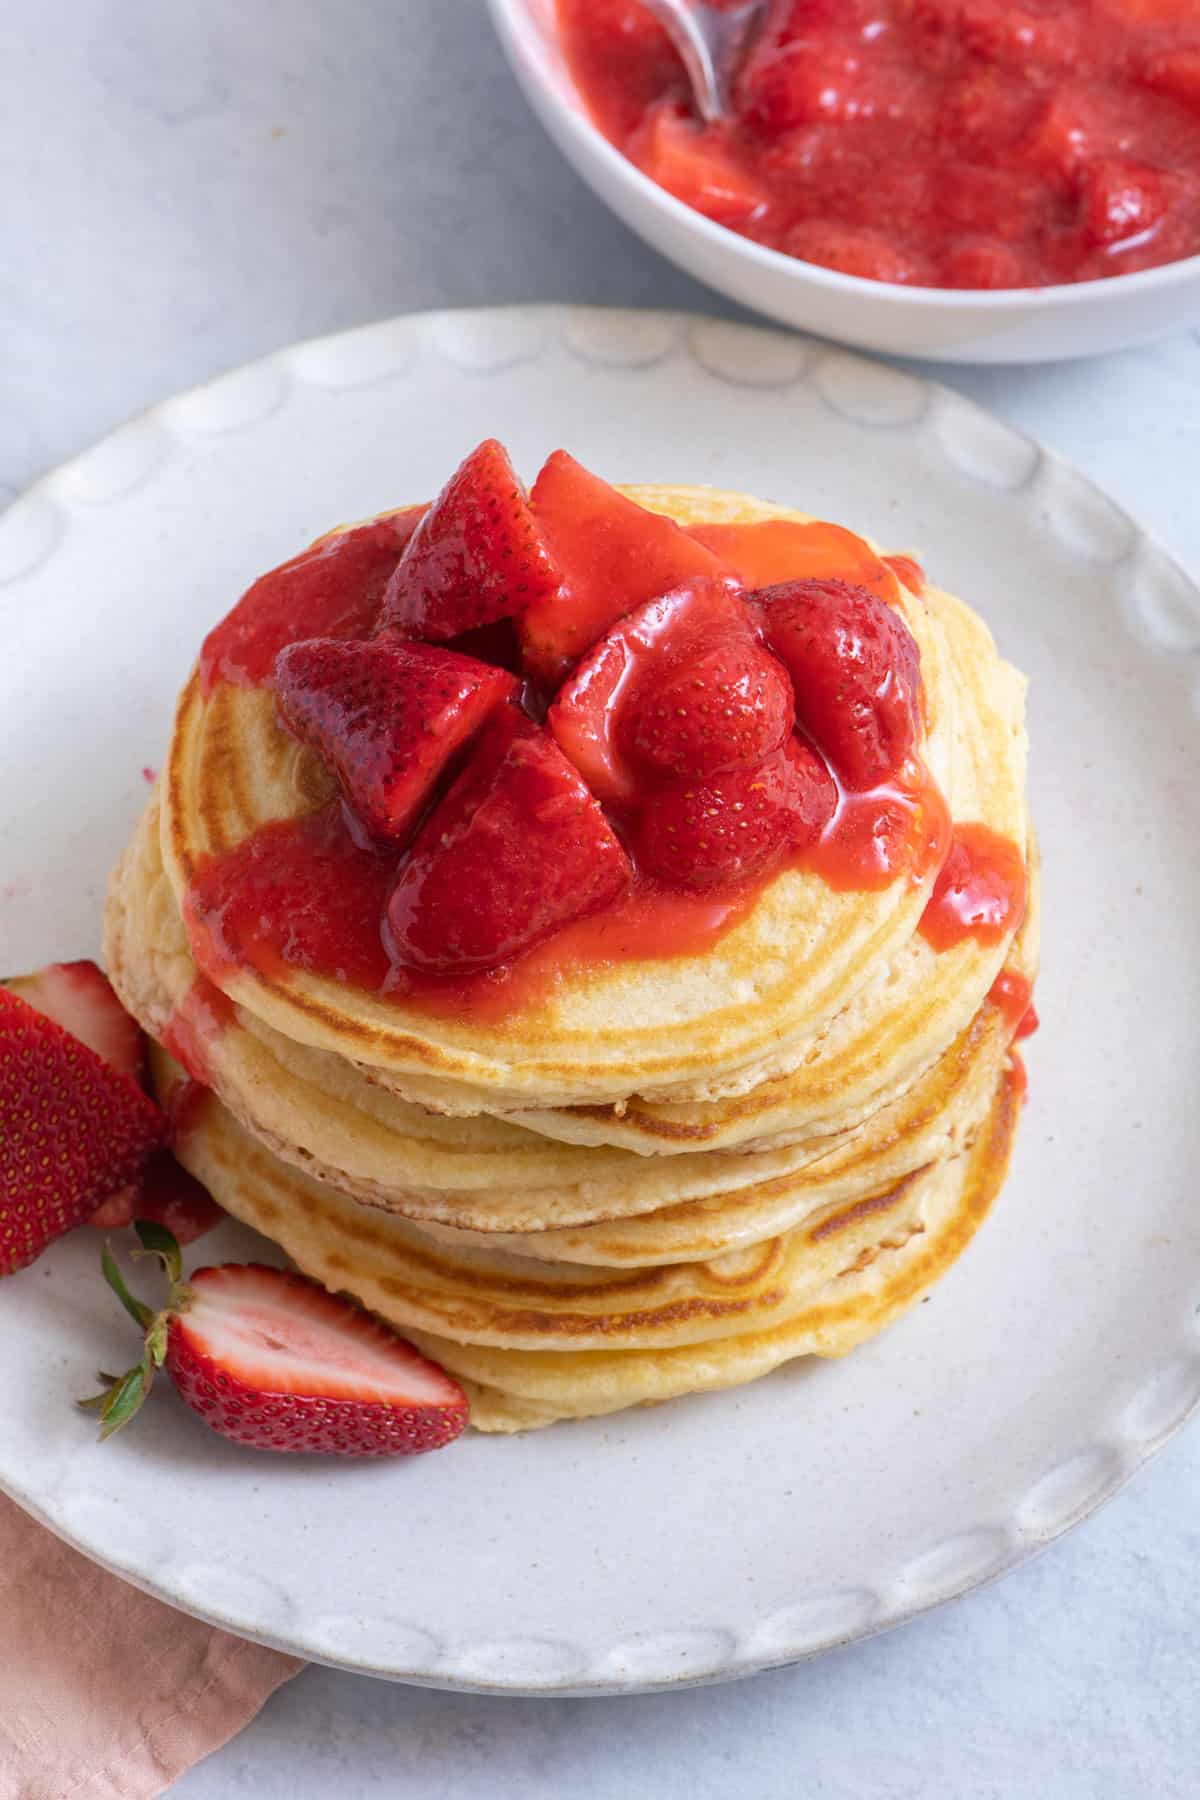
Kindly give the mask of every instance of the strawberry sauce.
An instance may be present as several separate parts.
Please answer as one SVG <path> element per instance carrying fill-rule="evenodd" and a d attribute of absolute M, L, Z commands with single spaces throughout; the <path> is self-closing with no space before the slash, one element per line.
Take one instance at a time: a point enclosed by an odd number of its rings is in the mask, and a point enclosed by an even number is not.
<path fill-rule="evenodd" d="M 857 584 L 893 603 L 898 596 L 893 574 L 862 538 L 842 527 L 822 521 L 802 522 L 781 519 L 742 524 L 710 524 L 691 527 L 688 534 L 701 542 L 739 575 L 749 589 L 810 577 L 825 578 L 832 576 Z"/>
<path fill-rule="evenodd" d="M 955 824 L 949 849 L 918 929 L 936 951 L 948 950 L 969 937 L 984 945 L 997 943 L 1014 930 L 1025 913 L 1027 882 L 1024 860 L 1017 845 L 980 823 Z"/>
<path fill-rule="evenodd" d="M 233 1015 L 220 989 L 239 968 L 251 968 L 269 980 L 301 972 L 442 1013 L 501 1018 L 538 1002 L 569 971 L 625 961 L 700 955 L 749 913 L 767 883 L 786 868 L 815 874 L 837 891 L 878 891 L 901 879 L 919 886 L 946 863 L 921 929 L 939 949 L 968 933 L 990 941 L 1008 931 L 1024 906 L 1024 870 L 1016 848 L 971 825 L 952 834 L 945 802 L 910 742 L 886 780 L 839 779 L 823 746 L 788 736 L 787 758 L 807 761 L 822 798 L 820 811 L 778 839 L 767 862 L 743 852 L 772 819 L 761 811 L 775 739 L 763 740 L 764 762 L 747 764 L 745 777 L 679 775 L 680 808 L 691 805 L 701 862 L 661 868 L 636 830 L 667 775 L 635 769 L 631 792 L 609 793 L 570 734 L 516 723 L 509 701 L 468 749 L 464 773 L 448 769 L 410 843 L 383 846 L 356 826 L 342 797 L 301 818 L 265 824 L 230 851 L 196 868 L 183 908 L 200 977 L 170 1020 L 163 1041 L 196 1082 L 210 1081 L 207 1048 Z M 846 627 L 866 609 L 899 598 L 897 574 L 856 535 L 832 524 L 776 522 L 700 527 L 692 534 L 731 573 L 688 598 L 676 635 L 663 645 L 662 694 L 673 696 L 654 728 L 673 732 L 691 704 L 690 690 L 672 688 L 679 653 L 701 658 L 688 666 L 708 670 L 713 642 L 762 657 L 755 605 L 743 608 L 738 579 L 751 588 L 820 576 L 868 590 L 839 618 Z M 285 645 L 314 632 L 342 640 L 370 637 L 382 593 L 420 508 L 328 541 L 257 582 L 204 646 L 206 681 L 265 682 Z M 624 873 L 625 891 L 584 917 L 561 908 L 542 938 L 498 964 L 417 957 L 393 931 L 401 888 L 419 906 L 433 867 L 463 868 L 425 921 L 436 942 L 464 928 L 471 907 L 499 915 L 529 886 L 519 858 L 547 857 L 538 904 L 564 869 L 579 870 L 579 894 L 605 837 Z M 545 805 L 531 816 L 513 815 L 514 780 L 532 781 L 535 757 Z M 610 490 L 560 456 L 559 480 L 585 481 L 601 510 Z M 445 559 L 458 543 L 434 508 L 425 535 Z M 657 546 L 687 573 L 688 539 L 679 532 Z M 725 732 L 731 712 L 718 696 L 698 718 Z M 511 771 L 496 733 L 524 747 Z M 613 527 L 633 532 L 628 502 L 618 501 Z M 920 570 L 897 558 L 906 587 L 919 586 Z M 664 817 L 668 837 L 685 813 Z M 663 521 L 648 513 L 650 540 Z M 359 643 L 361 666 L 374 644 Z M 780 601 L 763 601 L 773 619 Z"/>
<path fill-rule="evenodd" d="M 213 1085 L 207 1049 L 235 1018 L 234 1005 L 215 983 L 200 975 L 194 981 L 172 1013 L 162 1034 L 162 1043 L 169 1053 L 185 1070 L 192 1081 L 207 1086 Z"/>
<path fill-rule="evenodd" d="M 958 289 L 1018 289 L 1116 276 L 1190 257 L 1200 251 L 1200 41 L 1195 0 L 787 0 L 774 0 L 733 87 L 729 118 L 707 127 L 696 117 L 684 69 L 666 34 L 639 0 L 556 0 L 568 68 L 598 128 L 654 182 L 705 217 L 771 249 L 852 276 L 885 282 Z"/>
<path fill-rule="evenodd" d="M 368 636 L 374 625 L 388 581 L 425 508 L 417 506 L 326 538 L 293 559 L 259 578 L 204 642 L 200 658 L 201 679 L 206 693 L 221 679 L 244 687 L 268 681 L 278 652 L 291 643 L 314 637 L 356 638 Z"/>
<path fill-rule="evenodd" d="M 682 956 L 703 951 L 751 909 L 761 883 L 701 896 L 678 893 L 643 880 L 624 898 L 598 914 L 571 923 L 513 963 L 473 976 L 440 976 L 393 964 L 384 945 L 383 922 L 395 875 L 395 862 L 358 846 L 351 837 L 338 802 L 303 819 L 269 824 L 201 870 L 189 891 L 184 911 L 194 955 L 213 981 L 248 966 L 269 979 L 297 970 L 418 1003 L 434 1013 L 501 1016 L 535 1000 L 570 968 L 629 959 Z M 212 991 L 211 982 L 200 978 L 204 994 Z M 192 1067 L 169 1041 L 177 1059 Z"/>
<path fill-rule="evenodd" d="M 987 997 L 1006 1018 L 1013 1030 L 1014 1039 L 1019 1040 L 1029 1037 L 1039 1028 L 1039 1018 L 1033 1002 L 1033 989 L 1029 978 L 1019 971 L 1005 967 L 996 978 Z"/>
<path fill-rule="evenodd" d="M 914 760 L 900 779 L 860 793 L 839 788 L 838 810 L 816 844 L 803 854 L 799 866 L 819 875 L 835 891 L 859 891 L 884 889 L 903 874 L 916 886 L 926 879 L 931 869 L 943 865 L 951 840 L 951 824 L 944 797 L 922 764 Z"/>

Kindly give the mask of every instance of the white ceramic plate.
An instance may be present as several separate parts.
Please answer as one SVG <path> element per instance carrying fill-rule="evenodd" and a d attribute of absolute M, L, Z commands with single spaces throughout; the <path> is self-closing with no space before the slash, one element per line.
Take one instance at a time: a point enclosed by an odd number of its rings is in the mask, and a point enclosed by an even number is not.
<path fill-rule="evenodd" d="M 182 1608 L 304 1655 L 400 1679 L 484 1690 L 621 1691 L 731 1676 L 791 1660 L 905 1619 L 1018 1563 L 1089 1512 L 1178 1426 L 1200 1396 L 1200 1115 L 1193 1089 L 1200 1058 L 1200 725 L 1200 596 L 1181 571 L 1084 478 L 960 398 L 896 371 L 780 334 L 669 314 L 535 308 L 413 317 L 297 347 L 166 404 L 51 476 L 0 520 L 0 967 L 95 952 L 102 888 L 165 747 L 173 698 L 202 636 L 251 577 L 333 522 L 427 495 L 475 440 L 496 432 L 527 474 L 560 441 L 610 478 L 718 483 L 795 503 L 925 554 L 938 580 L 970 597 L 1032 679 L 1033 803 L 1046 858 L 1043 1033 L 1031 1043 L 1032 1096 L 1009 1185 L 980 1238 L 925 1305 L 843 1363 L 802 1362 L 746 1389 L 515 1439 L 470 1438 L 443 1455 L 392 1465 L 287 1461 L 224 1446 L 162 1391 L 134 1430 L 104 1448 L 69 1402 L 132 1350 L 129 1326 L 98 1278 L 96 1237 L 80 1232 L 0 1290 L 0 1485 L 84 1552 Z M 201 1246 L 206 1261 L 262 1249 L 232 1226 Z"/>

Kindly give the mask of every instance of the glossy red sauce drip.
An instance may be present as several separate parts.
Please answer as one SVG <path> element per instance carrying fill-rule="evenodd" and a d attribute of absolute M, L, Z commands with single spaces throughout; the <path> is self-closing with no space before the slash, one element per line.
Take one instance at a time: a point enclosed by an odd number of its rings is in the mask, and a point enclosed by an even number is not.
<path fill-rule="evenodd" d="M 213 1085 L 208 1053 L 208 1047 L 235 1018 L 234 1003 L 213 983 L 200 974 L 194 981 L 172 1013 L 162 1034 L 163 1045 L 194 1081 L 207 1087 Z"/>
<path fill-rule="evenodd" d="M 955 824 L 950 846 L 919 928 L 936 951 L 948 950 L 969 937 L 983 944 L 997 943 L 1018 927 L 1025 911 L 1027 888 L 1025 861 L 1017 845 L 981 824 Z"/>
<path fill-rule="evenodd" d="M 304 553 L 259 578 L 205 640 L 200 657 L 201 680 L 206 693 L 219 679 L 247 687 L 268 681 L 278 654 L 288 644 L 316 636 L 363 637 L 371 633 L 386 583 L 425 508 L 417 506 L 323 539 Z"/>
<path fill-rule="evenodd" d="M 1033 1001 L 1032 984 L 1027 976 L 1019 971 L 1006 967 L 997 976 L 987 997 L 1002 1013 L 1007 1020 L 1016 1040 L 1027 1038 L 1037 1030 L 1040 1022 Z"/>
<path fill-rule="evenodd" d="M 684 895 L 642 881 L 614 907 L 570 924 L 512 964 L 470 977 L 441 977 L 394 965 L 385 948 L 381 928 L 395 872 L 391 862 L 353 842 L 338 803 L 302 819 L 269 824 L 199 872 L 186 897 L 185 916 L 196 960 L 213 975 L 225 975 L 247 965 L 268 978 L 299 970 L 417 1003 L 433 1012 L 499 1016 L 531 1003 L 571 967 L 633 958 L 689 955 L 707 947 L 750 908 L 758 888 L 747 886 L 712 896 Z"/>
<path fill-rule="evenodd" d="M 840 791 L 837 812 L 817 844 L 803 854 L 799 865 L 821 876 L 836 891 L 880 890 L 902 875 L 919 886 L 933 869 L 942 867 L 951 841 L 951 822 L 943 795 L 922 764 L 913 762 L 898 781 L 863 792 Z"/>
<path fill-rule="evenodd" d="M 926 584 L 926 578 L 924 570 L 920 563 L 914 559 L 905 555 L 898 554 L 884 556 L 882 560 L 893 572 L 905 588 L 919 596 L 923 595 Z"/>
<path fill-rule="evenodd" d="M 384 989 L 391 967 L 381 936 L 381 924 L 394 874 L 392 863 L 353 842 L 338 800 L 298 820 L 269 822 L 226 853 L 204 864 L 194 877 L 185 900 L 185 918 L 197 963 L 215 981 L 246 965 L 269 977 L 290 969 L 316 973 L 373 991 Z"/>
<path fill-rule="evenodd" d="M 885 282 L 963 289 L 1025 288 L 1118 275 L 1171 262 L 1200 251 L 1200 26 L 1195 0 L 860 0 L 775 0 L 734 87 L 728 118 L 706 127 L 696 118 L 684 69 L 662 28 L 637 0 L 556 0 L 568 68 L 598 128 L 652 180 L 703 216 L 773 250 L 847 274 Z"/>
<path fill-rule="evenodd" d="M 211 1089 L 204 1083 L 190 1077 L 173 1088 L 166 1110 L 168 1119 L 168 1141 L 171 1146 L 180 1147 L 198 1123 L 212 1096 Z"/>
<path fill-rule="evenodd" d="M 864 587 L 891 603 L 898 597 L 892 573 L 862 538 L 842 527 L 821 520 L 807 523 L 785 520 L 765 520 L 747 524 L 709 524 L 690 527 L 688 532 L 735 571 L 748 588 L 760 588 L 791 580 L 836 577 Z"/>
<path fill-rule="evenodd" d="M 1028 1071 L 1023 1057 L 1015 1049 L 1010 1051 L 1010 1063 L 1012 1090 L 1013 1095 L 1019 1105 L 1023 1105 L 1028 1100 L 1029 1084 Z"/>
<path fill-rule="evenodd" d="M 469 977 L 426 974 L 392 963 L 384 944 L 383 919 L 395 872 L 393 864 L 353 841 L 338 802 L 302 819 L 270 823 L 198 872 L 186 897 L 185 917 L 196 962 L 215 979 L 247 966 L 272 979 L 295 970 L 334 979 L 442 1014 L 500 1018 L 533 1004 L 573 970 L 602 963 L 698 955 L 709 948 L 749 913 L 764 883 L 758 880 L 704 895 L 681 893 L 639 876 L 630 892 L 609 909 L 569 924 L 507 966 Z M 840 890 L 881 889 L 903 874 L 919 883 L 944 855 L 950 832 L 944 802 L 935 785 L 916 768 L 912 783 L 845 797 L 821 841 L 794 859 L 791 866 L 812 871 Z"/>

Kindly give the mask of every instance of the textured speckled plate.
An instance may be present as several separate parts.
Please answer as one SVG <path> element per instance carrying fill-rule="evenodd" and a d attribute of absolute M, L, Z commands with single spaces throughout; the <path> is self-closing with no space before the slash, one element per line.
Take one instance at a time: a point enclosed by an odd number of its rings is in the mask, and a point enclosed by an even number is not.
<path fill-rule="evenodd" d="M 1033 802 L 1046 860 L 1043 1032 L 1031 1045 L 1032 1096 L 1010 1182 L 981 1236 L 927 1303 L 843 1364 L 801 1363 L 740 1391 L 510 1440 L 474 1439 L 412 1464 L 345 1466 L 259 1457 L 222 1445 L 161 1391 L 136 1429 L 103 1449 L 69 1402 L 132 1349 L 125 1320 L 98 1280 L 96 1238 L 81 1232 L 0 1289 L 0 1486 L 79 1549 L 182 1608 L 303 1655 L 400 1679 L 480 1690 L 622 1691 L 728 1677 L 795 1659 L 901 1621 L 1010 1568 L 1085 1516 L 1179 1425 L 1200 1397 L 1200 1114 L 1193 1091 L 1200 1062 L 1200 595 L 1185 575 L 1086 479 L 960 398 L 902 373 L 789 336 L 676 315 L 537 308 L 412 317 L 292 349 L 164 405 L 51 476 L 0 519 L 0 964 L 12 969 L 96 951 L 102 887 L 165 745 L 172 703 L 202 635 L 252 576 L 335 522 L 428 494 L 473 441 L 496 432 L 528 475 L 560 441 L 612 479 L 713 482 L 794 503 L 924 554 L 939 582 L 969 597 L 1032 680 Z M 232 1226 L 202 1246 L 206 1261 L 262 1248 Z"/>

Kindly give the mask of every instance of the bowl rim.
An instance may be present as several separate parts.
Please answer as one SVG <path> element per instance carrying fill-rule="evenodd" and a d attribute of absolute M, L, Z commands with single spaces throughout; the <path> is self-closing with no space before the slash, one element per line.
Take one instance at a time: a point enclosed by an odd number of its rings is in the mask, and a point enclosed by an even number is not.
<path fill-rule="evenodd" d="M 630 191 L 674 224 L 709 242 L 717 253 L 727 253 L 771 275 L 864 299 L 916 309 L 965 313 L 1051 311 L 1102 305 L 1116 296 L 1128 294 L 1131 302 L 1145 293 L 1200 283 L 1200 252 L 1148 269 L 1072 283 L 1005 289 L 955 289 L 880 281 L 848 275 L 762 245 L 710 219 L 660 187 L 608 139 L 587 111 L 586 103 L 568 71 L 568 82 L 576 103 L 570 104 L 559 85 L 547 79 L 541 57 L 530 47 L 536 31 L 528 0 L 488 0 L 488 9 L 501 44 L 515 71 L 529 78 L 561 124 L 584 153 L 595 156 Z"/>

